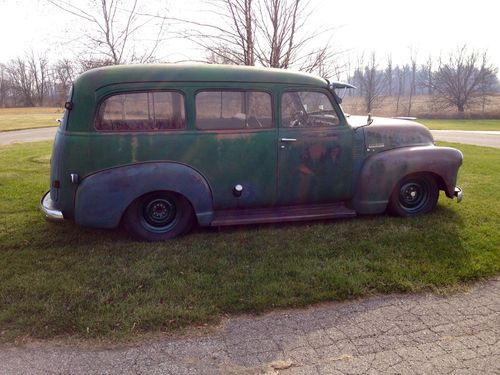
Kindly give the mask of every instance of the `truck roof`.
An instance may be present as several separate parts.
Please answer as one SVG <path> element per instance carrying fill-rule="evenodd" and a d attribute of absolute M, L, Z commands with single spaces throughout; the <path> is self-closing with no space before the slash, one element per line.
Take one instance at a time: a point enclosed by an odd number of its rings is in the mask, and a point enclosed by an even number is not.
<path fill-rule="evenodd" d="M 102 87 L 118 83 L 141 82 L 243 82 L 299 84 L 304 85 L 327 86 L 327 80 L 311 74 L 281 69 L 243 66 L 208 64 L 133 64 L 129 65 L 119 65 L 103 67 L 90 70 L 84 73 L 77 78 L 75 85 L 84 85 L 88 88 L 96 90 Z"/>

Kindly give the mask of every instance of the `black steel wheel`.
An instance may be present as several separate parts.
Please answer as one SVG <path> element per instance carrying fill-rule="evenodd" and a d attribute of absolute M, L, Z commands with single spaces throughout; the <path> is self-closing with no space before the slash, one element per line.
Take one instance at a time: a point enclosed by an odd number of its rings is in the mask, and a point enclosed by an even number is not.
<path fill-rule="evenodd" d="M 192 226 L 194 219 L 193 210 L 188 200 L 179 194 L 168 192 L 154 192 L 145 195 L 134 201 L 128 208 L 124 215 L 123 222 L 125 228 L 135 239 L 150 241 L 161 241 L 173 238 L 187 232 Z"/>
<path fill-rule="evenodd" d="M 406 177 L 399 182 L 394 189 L 389 200 L 388 208 L 390 212 L 398 216 L 408 217 L 415 216 L 427 213 L 433 210 L 436 206 L 439 195 L 439 189 L 434 177 L 428 174 L 420 174 L 416 175 L 411 175 Z"/>

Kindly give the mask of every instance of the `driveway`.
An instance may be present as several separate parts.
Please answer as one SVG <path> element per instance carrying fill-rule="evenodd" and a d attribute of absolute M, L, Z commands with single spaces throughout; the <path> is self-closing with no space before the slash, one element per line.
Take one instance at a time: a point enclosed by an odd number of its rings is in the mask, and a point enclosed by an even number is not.
<path fill-rule="evenodd" d="M 442 141 L 475 145 L 491 147 L 500 148 L 500 131 L 469 131 L 447 130 L 431 130 L 433 136 L 435 140 Z"/>
<path fill-rule="evenodd" d="M 446 297 L 429 294 L 380 296 L 344 303 L 327 303 L 305 309 L 277 311 L 258 317 L 248 316 L 229 318 L 211 331 L 203 333 L 193 327 L 189 336 L 171 337 L 123 347 L 80 348 L 48 343 L 33 343 L 24 346 L 0 348 L 0 373 L 5 374 L 258 374 L 397 374 L 500 374 L 500 277 L 486 282 L 478 283 L 468 291 Z"/>
<path fill-rule="evenodd" d="M 53 140 L 58 127 L 49 127 L 47 128 L 29 129 L 13 131 L 0 132 L 0 146 L 17 143 L 23 143 L 40 141 L 47 140 Z"/>
<path fill-rule="evenodd" d="M 441 141 L 453 142 L 500 148 L 500 131 L 465 131 L 443 130 L 432 130 L 431 132 L 436 140 Z M 0 146 L 16 143 L 32 142 L 53 139 L 57 129 L 55 126 L 50 128 L 31 129 L 16 131 L 0 132 Z"/>

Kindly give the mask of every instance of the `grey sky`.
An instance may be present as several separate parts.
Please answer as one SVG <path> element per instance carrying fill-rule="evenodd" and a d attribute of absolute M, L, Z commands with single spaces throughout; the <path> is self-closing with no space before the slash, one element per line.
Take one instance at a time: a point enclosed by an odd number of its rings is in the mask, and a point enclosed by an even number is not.
<path fill-rule="evenodd" d="M 419 62 L 423 62 L 430 54 L 434 57 L 444 54 L 460 45 L 466 44 L 473 48 L 488 50 L 491 62 L 500 67 L 500 57 L 498 16 L 500 9 L 500 3 L 492 0 L 477 0 L 473 2 L 461 0 L 421 0 L 417 1 L 393 0 L 364 1 L 358 0 L 331 1 L 326 0 L 310 0 L 313 13 L 309 21 L 312 28 L 325 27 L 335 27 L 333 45 L 340 50 L 348 50 L 353 59 L 360 54 L 375 51 L 382 61 L 390 52 L 395 63 L 407 62 L 412 48 L 417 53 Z M 76 42 L 68 43 L 81 27 L 79 21 L 41 0 L 0 0 L 0 33 L 1 37 L 0 60 L 4 62 L 11 58 L 22 55 L 29 50 L 40 51 L 49 49 L 53 58 L 70 53 L 68 47 L 76 45 Z M 160 8 L 167 5 L 170 10 L 169 16 L 208 21 L 212 16 L 203 11 L 207 6 L 207 1 L 199 0 L 170 0 L 166 2 L 158 0 L 152 4 Z M 167 41 L 160 52 L 161 57 L 171 61 L 203 58 L 203 52 L 181 40 L 173 38 Z M 78 0 L 74 4 L 81 4 L 87 0 Z M 175 26 L 170 26 L 170 30 L 175 30 Z"/>

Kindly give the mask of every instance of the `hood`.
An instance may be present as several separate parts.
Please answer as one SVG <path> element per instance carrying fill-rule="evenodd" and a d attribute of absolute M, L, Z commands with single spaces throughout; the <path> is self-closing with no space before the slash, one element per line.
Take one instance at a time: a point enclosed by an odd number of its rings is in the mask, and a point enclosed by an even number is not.
<path fill-rule="evenodd" d="M 373 117 L 373 123 L 362 128 L 365 135 L 365 143 L 367 151 L 375 152 L 402 147 L 415 146 L 434 145 L 434 140 L 428 128 L 414 121 L 377 117 Z M 367 116 L 351 116 L 347 118 L 349 123 L 354 129 L 367 124 Z"/>

